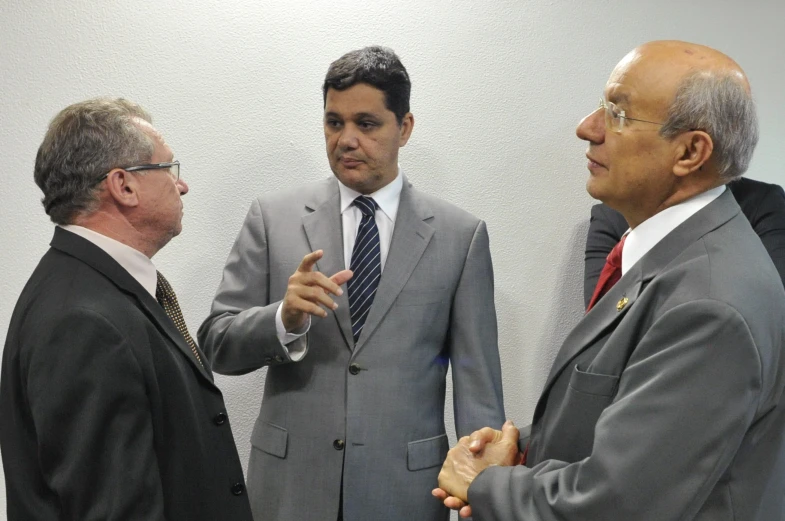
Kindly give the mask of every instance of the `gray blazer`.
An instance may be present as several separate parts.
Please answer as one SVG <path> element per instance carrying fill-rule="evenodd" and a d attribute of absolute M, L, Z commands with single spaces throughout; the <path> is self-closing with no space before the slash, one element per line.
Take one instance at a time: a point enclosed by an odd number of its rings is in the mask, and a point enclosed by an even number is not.
<path fill-rule="evenodd" d="M 293 363 L 276 338 L 275 315 L 290 277 L 306 253 L 322 248 L 326 254 L 316 267 L 329 276 L 345 267 L 337 180 L 333 178 L 254 201 L 230 255 L 210 315 L 197 335 L 216 372 L 239 375 L 269 365 L 260 413 L 252 434 L 247 486 L 256 520 L 335 520 L 343 494 L 343 518 L 350 521 L 415 519 L 445 520 L 449 512 L 430 496 L 449 446 L 444 423 L 445 376 L 452 363 L 455 417 L 459 437 L 487 424 L 499 427 L 504 419 L 492 269 L 486 226 L 482 221 L 448 203 L 414 190 L 405 179 L 393 235 L 379 287 L 358 345 L 353 344 L 346 293 L 337 299 L 339 308 L 324 319 L 313 317 L 304 358 Z"/>
<path fill-rule="evenodd" d="M 468 491 L 476 520 L 581 521 L 657 521 L 716 520 L 773 521 L 782 519 L 785 490 L 785 404 L 782 397 L 785 384 L 785 293 L 772 260 L 728 191 L 670 233 L 648 253 L 613 287 L 570 333 L 557 356 L 534 413 L 527 466 L 490 468 L 479 475 Z"/>

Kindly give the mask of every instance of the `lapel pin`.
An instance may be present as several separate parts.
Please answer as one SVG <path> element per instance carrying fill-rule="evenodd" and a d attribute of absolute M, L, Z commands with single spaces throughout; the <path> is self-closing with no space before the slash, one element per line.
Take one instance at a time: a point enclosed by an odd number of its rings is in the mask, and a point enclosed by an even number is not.
<path fill-rule="evenodd" d="M 616 306 L 617 312 L 621 312 L 625 307 L 629 301 L 629 299 L 625 296 L 618 301 L 618 302 Z"/>

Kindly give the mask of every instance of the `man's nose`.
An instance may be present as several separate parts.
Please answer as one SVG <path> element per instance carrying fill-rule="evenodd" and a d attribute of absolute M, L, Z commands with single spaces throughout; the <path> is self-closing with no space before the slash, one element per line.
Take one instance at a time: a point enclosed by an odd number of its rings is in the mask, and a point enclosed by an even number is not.
<path fill-rule="evenodd" d="M 182 177 L 180 177 L 176 183 L 179 189 L 181 195 L 184 195 L 188 193 L 189 189 L 188 185 Z"/>
<path fill-rule="evenodd" d="M 606 127 L 604 113 L 604 109 L 599 108 L 582 119 L 576 129 L 576 136 L 583 140 L 598 144 L 604 142 Z"/>
<path fill-rule="evenodd" d="M 357 148 L 358 144 L 358 134 L 359 130 L 353 125 L 345 125 L 340 134 L 338 142 L 339 147 L 346 149 L 353 149 Z"/>

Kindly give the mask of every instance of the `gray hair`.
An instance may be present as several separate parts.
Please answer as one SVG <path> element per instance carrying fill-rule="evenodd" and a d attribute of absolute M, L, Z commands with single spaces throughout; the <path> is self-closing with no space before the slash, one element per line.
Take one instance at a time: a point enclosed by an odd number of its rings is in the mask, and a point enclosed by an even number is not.
<path fill-rule="evenodd" d="M 71 105 L 60 112 L 51 122 L 36 157 L 34 172 L 34 180 L 44 194 L 41 203 L 53 222 L 59 224 L 70 224 L 80 214 L 94 212 L 98 206 L 97 191 L 97 181 L 111 169 L 149 161 L 154 151 L 154 140 L 137 124 L 136 119 L 152 123 L 150 115 L 138 105 L 125 99 L 96 98 Z"/>
<path fill-rule="evenodd" d="M 702 71 L 697 71 L 685 77 L 678 89 L 675 100 L 669 110 L 668 117 L 660 132 L 663 137 L 670 139 L 687 130 L 694 129 L 703 130 L 711 136 L 714 146 L 712 155 L 716 162 L 721 179 L 727 182 L 740 177 L 746 172 L 759 137 L 758 123 L 754 101 L 739 78 L 729 73 L 717 73 Z"/>

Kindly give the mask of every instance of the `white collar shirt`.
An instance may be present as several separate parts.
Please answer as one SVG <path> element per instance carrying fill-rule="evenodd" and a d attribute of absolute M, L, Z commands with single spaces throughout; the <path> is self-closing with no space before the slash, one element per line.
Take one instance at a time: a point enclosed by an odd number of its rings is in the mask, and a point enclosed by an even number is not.
<path fill-rule="evenodd" d="M 627 232 L 627 237 L 622 250 L 622 276 L 628 272 L 640 259 L 665 237 L 681 224 L 716 199 L 725 191 L 726 187 L 722 185 L 695 196 L 683 202 L 668 208 L 654 215 L 639 225 L 634 229 Z"/>
<path fill-rule="evenodd" d="M 157 271 L 151 259 L 139 251 L 127 245 L 85 227 L 70 224 L 68 225 L 60 225 L 63 229 L 75 234 L 89 241 L 104 251 L 126 270 L 147 291 L 155 298 L 157 282 Z"/>
<path fill-rule="evenodd" d="M 394 180 L 377 191 L 367 196 L 374 199 L 380 208 L 375 215 L 375 219 L 379 232 L 381 269 L 384 269 L 389 249 L 399 206 L 401 193 L 403 185 L 403 176 L 400 171 Z M 339 181 L 340 205 L 342 220 L 344 255 L 345 268 L 349 269 L 351 262 L 351 257 L 357 234 L 362 217 L 362 212 L 353 203 L 354 199 L 362 194 L 346 186 Z"/>

